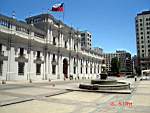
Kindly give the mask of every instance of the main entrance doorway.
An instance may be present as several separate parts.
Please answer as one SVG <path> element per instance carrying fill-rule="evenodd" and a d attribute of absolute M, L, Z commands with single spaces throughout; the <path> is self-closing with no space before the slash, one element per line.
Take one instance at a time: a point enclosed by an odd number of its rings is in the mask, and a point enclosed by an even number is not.
<path fill-rule="evenodd" d="M 68 63 L 67 59 L 64 59 L 63 62 L 63 70 L 64 78 L 68 78 Z"/>

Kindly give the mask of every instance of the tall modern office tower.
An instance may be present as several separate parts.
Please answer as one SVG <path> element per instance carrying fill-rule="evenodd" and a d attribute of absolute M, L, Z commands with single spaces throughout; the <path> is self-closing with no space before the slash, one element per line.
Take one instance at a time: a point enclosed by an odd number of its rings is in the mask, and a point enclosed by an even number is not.
<path fill-rule="evenodd" d="M 92 41 L 90 40 L 92 40 L 92 36 L 90 32 L 86 31 L 82 31 L 81 34 L 81 47 L 83 47 L 87 49 L 91 49 L 91 45 Z"/>
<path fill-rule="evenodd" d="M 142 12 L 137 14 L 136 19 L 135 17 L 136 33 L 136 38 L 137 50 L 137 54 L 139 65 L 139 66 L 141 70 L 150 69 L 150 11 L 144 11 Z"/>

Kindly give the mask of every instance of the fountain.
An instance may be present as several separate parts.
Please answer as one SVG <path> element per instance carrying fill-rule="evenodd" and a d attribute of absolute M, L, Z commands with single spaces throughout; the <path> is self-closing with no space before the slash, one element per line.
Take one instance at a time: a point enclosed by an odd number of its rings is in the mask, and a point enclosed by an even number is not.
<path fill-rule="evenodd" d="M 109 79 L 107 78 L 107 74 L 103 73 L 101 74 L 100 75 L 100 79 L 91 80 L 91 83 L 86 84 L 84 83 L 79 84 L 79 88 L 81 89 L 94 90 L 119 90 L 130 89 L 130 84 L 126 82 L 120 82 L 118 81 L 113 79 Z"/>

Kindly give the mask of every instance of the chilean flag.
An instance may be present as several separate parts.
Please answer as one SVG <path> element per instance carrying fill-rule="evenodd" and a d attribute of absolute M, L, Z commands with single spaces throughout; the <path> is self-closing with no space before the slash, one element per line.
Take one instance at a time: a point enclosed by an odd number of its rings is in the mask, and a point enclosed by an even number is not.
<path fill-rule="evenodd" d="M 52 7 L 52 11 L 57 12 L 63 12 L 64 10 L 64 3 L 60 3 L 62 4 L 54 4 Z"/>

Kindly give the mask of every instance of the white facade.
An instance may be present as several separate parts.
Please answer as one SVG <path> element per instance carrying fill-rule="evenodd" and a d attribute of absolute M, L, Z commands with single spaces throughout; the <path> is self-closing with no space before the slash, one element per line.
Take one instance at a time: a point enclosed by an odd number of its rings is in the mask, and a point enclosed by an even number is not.
<path fill-rule="evenodd" d="M 47 80 L 66 79 L 70 79 L 95 78 L 97 74 L 100 74 L 102 69 L 100 68 L 103 66 L 102 62 L 104 58 L 100 55 L 94 52 L 85 49 L 81 49 L 81 34 L 80 32 L 69 27 L 61 22 L 56 20 L 51 16 L 47 14 L 43 14 L 26 19 L 27 23 L 18 21 L 14 19 L 1 15 L 0 16 L 0 80 Z"/>
<path fill-rule="evenodd" d="M 142 71 L 143 70 L 150 69 L 150 11 L 144 11 L 144 12 L 137 14 L 136 18 L 135 19 L 136 23 L 135 21 L 136 27 L 136 36 L 137 52 L 137 56 L 139 61 L 139 65 Z"/>

